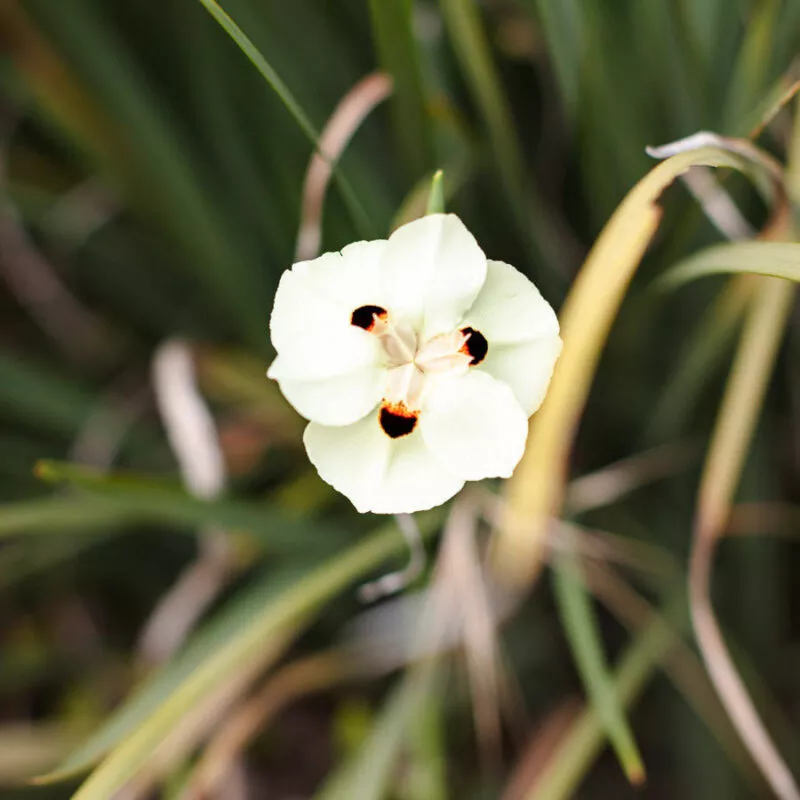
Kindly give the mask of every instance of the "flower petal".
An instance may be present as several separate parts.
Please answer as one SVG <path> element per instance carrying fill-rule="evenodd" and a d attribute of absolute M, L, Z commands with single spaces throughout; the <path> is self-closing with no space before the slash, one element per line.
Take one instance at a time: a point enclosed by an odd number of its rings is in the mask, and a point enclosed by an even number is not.
<path fill-rule="evenodd" d="M 424 341 L 438 334 L 451 331 L 474 301 L 486 278 L 486 257 L 473 236 L 456 216 L 451 214 L 431 214 L 398 228 L 389 238 L 381 262 L 381 271 L 388 299 L 390 313 L 413 327 Z"/>
<path fill-rule="evenodd" d="M 281 277 L 270 321 L 271 341 L 279 354 L 266 374 L 278 382 L 289 402 L 306 418 L 327 425 L 349 425 L 370 412 L 382 398 L 387 378 L 382 349 L 377 339 L 361 328 L 351 324 L 353 311 L 364 305 L 382 302 L 380 295 L 379 264 L 386 242 L 380 241 L 351 244 L 340 253 L 329 253 L 311 261 L 297 263 Z"/>
<path fill-rule="evenodd" d="M 481 332 L 488 342 L 488 351 L 485 359 L 474 369 L 483 371 L 508 384 L 528 416 L 536 411 L 544 399 L 553 369 L 562 347 L 558 320 L 553 309 L 530 280 L 512 266 L 499 261 L 489 261 L 486 280 L 480 293 L 461 323 L 462 327 L 469 326 Z"/>
<path fill-rule="evenodd" d="M 382 300 L 378 295 L 380 291 L 379 265 L 386 241 L 352 243 L 340 253 L 329 253 L 311 261 L 299 262 L 281 276 L 269 325 L 273 345 L 295 377 L 304 378 L 336 376 L 380 362 L 382 351 L 376 338 L 351 323 L 352 314 L 358 307 L 369 304 L 379 305 Z"/>
<path fill-rule="evenodd" d="M 473 370 L 460 377 L 444 378 L 432 384 L 426 404 L 420 416 L 420 425 L 423 437 L 433 453 L 445 466 L 466 480 L 479 480 L 490 477 L 509 477 L 523 454 L 528 433 L 527 417 L 508 385 L 493 378 L 487 373 Z"/>
<path fill-rule="evenodd" d="M 482 371 L 507 384 L 513 392 L 516 399 L 528 417 L 537 411 L 546 396 L 554 366 L 562 349 L 562 340 L 556 336 L 532 341 L 513 344 L 490 345 L 486 359 L 475 370 Z"/>
<path fill-rule="evenodd" d="M 323 378 L 300 378 L 293 376 L 291 370 L 284 367 L 285 359 L 280 356 L 272 363 L 267 375 L 277 381 L 284 395 L 291 405 L 304 417 L 324 425 L 339 426 L 352 424 L 372 411 L 383 398 L 387 384 L 388 374 L 386 370 L 370 366 L 340 375 Z"/>
<path fill-rule="evenodd" d="M 444 503 L 460 490 L 464 480 L 446 469 L 430 452 L 418 428 L 408 435 L 393 439 L 383 433 L 375 413 L 347 427 L 329 427 L 310 422 L 304 434 L 304 442 L 310 459 L 323 479 L 348 498 L 360 513 L 409 513 L 428 509 Z"/>

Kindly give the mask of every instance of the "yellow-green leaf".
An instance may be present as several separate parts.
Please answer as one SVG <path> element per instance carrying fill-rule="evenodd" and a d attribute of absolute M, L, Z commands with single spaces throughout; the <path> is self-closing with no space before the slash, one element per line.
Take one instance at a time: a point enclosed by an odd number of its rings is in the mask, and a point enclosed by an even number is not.
<path fill-rule="evenodd" d="M 670 269 L 658 282 L 661 288 L 672 289 L 699 278 L 715 274 L 736 273 L 749 273 L 782 278 L 793 281 L 800 281 L 800 244 L 791 242 L 755 241 L 727 243 L 709 247 L 683 260 Z"/>

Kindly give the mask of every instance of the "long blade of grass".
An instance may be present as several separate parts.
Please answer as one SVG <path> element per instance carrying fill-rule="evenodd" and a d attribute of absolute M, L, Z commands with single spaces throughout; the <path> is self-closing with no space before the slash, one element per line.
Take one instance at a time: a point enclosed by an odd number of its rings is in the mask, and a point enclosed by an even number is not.
<path fill-rule="evenodd" d="M 576 0 L 527 0 L 525 4 L 531 7 L 535 6 L 548 47 L 548 51 L 558 83 L 560 94 L 570 120 L 574 121 L 578 108 L 580 90 L 582 62 L 585 56 L 582 39 L 582 19 L 580 5 Z"/>
<path fill-rule="evenodd" d="M 397 762 L 401 747 L 407 739 L 411 725 L 428 703 L 438 684 L 439 670 L 432 664 L 426 664 L 409 672 L 391 695 L 362 748 L 331 775 L 319 793 L 315 796 L 315 800 L 350 800 L 354 798 L 381 798 L 386 796 L 391 784 L 392 775 Z"/>
<path fill-rule="evenodd" d="M 765 241 L 747 241 L 720 244 L 702 250 L 673 266 L 658 282 L 659 288 L 672 289 L 699 278 L 711 275 L 731 273 L 744 273 L 771 276 L 796 282 L 800 280 L 800 244 L 793 242 Z"/>
<path fill-rule="evenodd" d="M 60 497 L 38 498 L 0 505 L 0 539 L 11 536 L 34 534 L 53 535 L 65 532 L 84 533 L 94 533 L 99 529 L 123 525 L 136 519 L 135 510 L 99 501 L 95 502 L 85 497 L 58 496 Z"/>
<path fill-rule="evenodd" d="M 249 38 L 215 0 L 198 0 L 243 52 L 277 95 L 315 149 L 318 149 L 319 133 L 288 87 L 268 61 Z M 333 163 L 332 168 L 341 192 L 356 225 L 365 237 L 369 237 L 374 230 L 375 226 L 347 180 Z M 327 157 L 322 152 L 321 157 Z"/>
<path fill-rule="evenodd" d="M 413 3 L 408 0 L 370 0 L 369 4 L 374 38 L 376 43 L 381 68 L 392 77 L 395 89 L 392 107 L 394 129 L 399 147 L 404 156 L 412 177 L 417 178 L 434 167 L 433 149 L 428 116 L 425 109 L 425 97 L 421 67 L 413 31 Z"/>
<path fill-rule="evenodd" d="M 769 78 L 775 37 L 780 19 L 781 0 L 765 0 L 750 6 L 751 17 L 745 29 L 746 33 L 730 80 L 725 110 L 725 130 L 733 130 L 742 123 L 750 109 L 756 106 Z"/>
<path fill-rule="evenodd" d="M 558 554 L 554 567 L 555 590 L 560 613 L 568 640 L 585 688 L 605 732 L 629 781 L 636 786 L 645 781 L 645 769 L 636 742 L 616 693 L 606 665 L 597 620 L 591 600 L 574 553 L 567 551 Z"/>
<path fill-rule="evenodd" d="M 273 504 L 259 504 L 231 498 L 209 501 L 193 497 L 171 483 L 143 478 L 135 474 L 111 474 L 91 468 L 55 462 L 38 462 L 36 473 L 41 479 L 53 483 L 64 483 L 81 490 L 81 496 L 71 499 L 78 519 L 85 519 L 80 504 L 84 504 L 102 519 L 114 521 L 165 522 L 195 526 L 214 525 L 226 530 L 247 530 L 262 540 L 271 551 L 293 553 L 301 546 L 313 548 L 325 541 L 321 550 L 331 550 L 342 544 L 346 535 L 343 530 L 323 522 L 310 520 L 283 512 Z M 43 530 L 39 515 L 32 506 L 26 517 L 26 506 L 22 505 L 4 526 L 0 514 L 0 537 L 5 529 L 12 534 L 20 529 L 20 516 L 28 529 Z M 65 500 L 63 506 L 52 499 L 51 508 L 72 508 Z"/>
<path fill-rule="evenodd" d="M 129 718 L 123 725 L 117 721 L 114 737 L 106 733 L 101 745 L 91 749 L 91 757 L 85 751 L 79 760 L 82 766 L 108 751 L 108 754 L 74 796 L 75 800 L 107 800 L 133 776 L 147 765 L 154 751 L 171 733 L 187 713 L 199 707 L 230 681 L 241 681 L 243 689 L 252 677 L 277 657 L 284 647 L 328 599 L 402 549 L 403 539 L 395 525 L 389 525 L 335 558 L 327 560 L 301 577 L 294 576 L 277 591 L 272 580 L 266 581 L 272 594 L 269 599 L 263 598 L 260 607 L 251 611 L 242 627 L 232 633 L 229 625 L 221 625 L 216 634 L 223 639 L 201 657 L 194 651 L 195 664 L 180 681 L 173 681 L 171 690 L 165 694 L 162 686 L 155 702 L 151 696 L 146 708 L 135 713 L 128 711 Z M 74 773 L 79 767 L 74 758 L 60 772 Z"/>
<path fill-rule="evenodd" d="M 222 793 L 227 780 L 249 744 L 289 704 L 306 695 L 330 689 L 353 675 L 355 665 L 339 651 L 327 651 L 306 656 L 283 667 L 270 677 L 256 695 L 242 699 L 241 703 L 215 731 L 193 771 L 187 797 L 213 797 Z"/>
<path fill-rule="evenodd" d="M 161 705 L 207 661 L 226 647 L 245 631 L 258 614 L 291 586 L 298 576 L 296 570 L 272 571 L 257 578 L 250 587 L 241 591 L 194 636 L 175 659 L 151 675 L 112 713 L 90 737 L 77 748 L 52 772 L 40 777 L 37 782 L 48 783 L 67 779 L 87 771 L 157 711 Z"/>
<path fill-rule="evenodd" d="M 575 792 L 589 767 L 601 751 L 605 738 L 605 731 L 596 707 L 586 707 L 559 746 L 552 754 L 546 766 L 538 775 L 534 785 L 527 796 L 527 800 L 566 800 L 575 796 Z M 641 693 L 659 665 L 666 657 L 674 641 L 674 633 L 661 617 L 653 620 L 634 641 L 624 653 L 614 674 L 613 682 L 616 701 L 622 708 L 631 705 Z"/>
<path fill-rule="evenodd" d="M 535 257 L 549 267 L 554 267 L 559 262 L 559 250 L 553 237 L 552 230 L 546 223 L 544 204 L 530 183 L 525 182 L 526 168 L 507 99 L 503 91 L 500 76 L 492 59 L 488 42 L 480 19 L 478 6 L 470 0 L 439 0 L 449 30 L 453 45 L 482 116 L 488 133 L 494 159 L 514 217 L 522 234 L 532 249 Z"/>
<path fill-rule="evenodd" d="M 783 800 L 798 800 L 800 790 L 763 724 L 731 657 L 714 614 L 710 596 L 710 575 L 716 543 L 724 532 L 735 490 L 739 480 L 792 304 L 794 288 L 791 284 L 765 278 L 754 301 L 731 373 L 713 435 L 700 486 L 690 570 L 689 586 L 692 618 L 699 646 L 716 689 L 739 734 L 776 795 Z"/>
<path fill-rule="evenodd" d="M 660 222 L 662 213 L 657 201 L 662 192 L 680 175 L 694 165 L 729 167 L 748 173 L 755 169 L 775 180 L 771 162 L 746 141 L 715 139 L 717 145 L 681 151 L 655 167 L 632 189 L 609 220 L 584 264 L 563 307 L 561 321 L 564 349 L 557 364 L 546 400 L 532 420 L 527 450 L 513 477 L 506 485 L 507 501 L 494 555 L 496 568 L 507 582 L 523 585 L 535 579 L 540 567 L 547 521 L 562 505 L 569 456 L 573 439 L 605 341 L 632 276 Z"/>
<path fill-rule="evenodd" d="M 181 267 L 192 278 L 201 280 L 207 296 L 224 305 L 228 321 L 250 345 L 264 349 L 263 311 L 249 272 L 245 269 L 237 241 L 222 223 L 193 159 L 190 145 L 180 130 L 172 111 L 158 96 L 105 16 L 94 11 L 91 3 L 77 0 L 68 7 L 34 0 L 26 5 L 42 28 L 58 35 L 58 43 L 77 64 L 91 94 L 103 108 L 102 114 L 111 132 L 99 141 L 81 142 L 102 154 L 103 166 L 123 186 L 142 214 L 167 233 L 181 248 L 181 257 L 174 259 L 174 265 Z"/>

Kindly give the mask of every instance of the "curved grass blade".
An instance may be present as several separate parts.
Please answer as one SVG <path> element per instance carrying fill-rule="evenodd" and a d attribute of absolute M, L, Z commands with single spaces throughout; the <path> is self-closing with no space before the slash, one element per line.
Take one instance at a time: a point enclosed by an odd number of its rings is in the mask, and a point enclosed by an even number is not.
<path fill-rule="evenodd" d="M 641 785 L 645 779 L 645 769 L 636 743 L 606 665 L 598 625 L 591 598 L 580 573 L 580 568 L 573 552 L 558 553 L 554 568 L 555 590 L 562 622 L 586 691 L 609 740 L 628 779 L 634 785 Z"/>
<path fill-rule="evenodd" d="M 323 207 L 332 170 L 332 163 L 337 162 L 350 141 L 369 114 L 393 92 L 392 80 L 384 72 L 374 72 L 361 79 L 340 101 L 323 128 L 319 143 L 319 149 L 312 154 L 304 180 L 299 230 L 295 252 L 295 261 L 309 260 L 318 257 L 322 235 Z"/>
<path fill-rule="evenodd" d="M 732 273 L 745 273 L 776 277 L 796 282 L 800 280 L 800 244 L 791 242 L 755 241 L 726 243 L 709 247 L 682 261 L 667 271 L 657 282 L 658 287 L 664 289 L 674 289 L 693 280 L 710 275 Z"/>
<path fill-rule="evenodd" d="M 750 175 L 755 169 L 761 180 L 774 181 L 777 197 L 775 216 L 784 214 L 785 196 L 771 160 L 748 142 L 705 136 L 697 149 L 681 149 L 653 169 L 629 192 L 601 233 L 578 276 L 562 310 L 561 324 L 564 349 L 555 370 L 546 400 L 532 420 L 527 450 L 506 488 L 507 501 L 495 551 L 495 566 L 506 582 L 523 585 L 535 579 L 540 567 L 547 522 L 562 506 L 569 454 L 603 346 L 629 283 L 661 219 L 662 211 L 657 203 L 662 192 L 681 174 L 695 165 L 733 168 Z"/>
<path fill-rule="evenodd" d="M 314 148 L 318 150 L 319 134 L 303 109 L 278 74 L 249 38 L 215 0 L 198 0 L 248 58 L 278 96 Z M 338 183 L 343 198 L 361 235 L 374 238 L 373 234 L 375 227 L 351 186 L 333 162 L 331 166 Z M 320 153 L 321 157 L 327 158 L 326 154 Z"/>
<path fill-rule="evenodd" d="M 762 722 L 730 654 L 714 614 L 710 594 L 711 570 L 716 544 L 724 533 L 734 495 L 751 442 L 780 344 L 792 306 L 794 286 L 773 279 L 761 278 L 758 294 L 754 300 L 731 372 L 713 434 L 700 485 L 690 566 L 689 587 L 691 614 L 699 647 L 715 687 L 736 729 L 776 796 L 784 800 L 800 800 L 800 789 Z"/>

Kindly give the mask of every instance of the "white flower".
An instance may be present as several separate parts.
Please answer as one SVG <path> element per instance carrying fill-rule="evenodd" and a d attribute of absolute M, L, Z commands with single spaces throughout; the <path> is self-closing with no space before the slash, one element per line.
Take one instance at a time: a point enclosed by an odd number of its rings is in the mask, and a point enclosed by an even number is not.
<path fill-rule="evenodd" d="M 386 240 L 359 242 L 313 260 L 296 264 L 281 277 L 270 322 L 271 338 L 278 355 L 268 371 L 291 404 L 310 421 L 303 436 L 307 452 L 322 478 L 350 499 L 360 512 L 399 513 L 427 509 L 448 501 L 469 480 L 510 476 L 525 450 L 528 418 L 542 403 L 561 347 L 557 316 L 529 279 L 503 262 L 488 261 L 472 235 L 455 215 L 433 214 L 402 226 Z"/>

